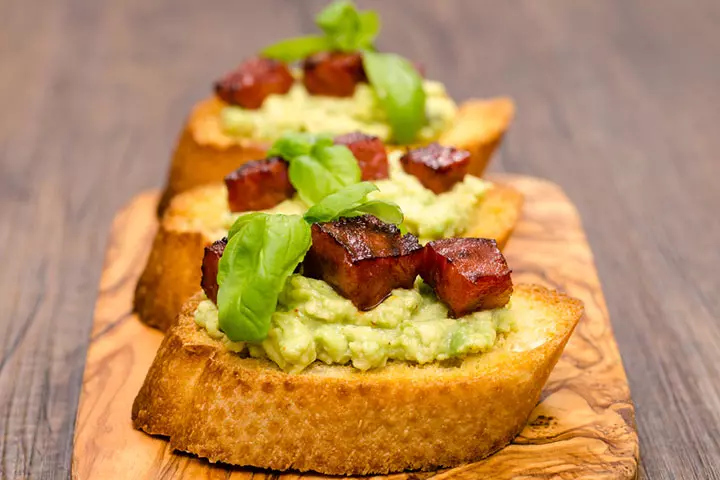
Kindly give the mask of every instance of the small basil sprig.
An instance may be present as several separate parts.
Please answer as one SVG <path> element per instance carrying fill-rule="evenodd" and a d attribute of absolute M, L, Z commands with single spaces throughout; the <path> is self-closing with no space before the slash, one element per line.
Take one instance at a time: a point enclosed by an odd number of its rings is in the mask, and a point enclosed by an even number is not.
<path fill-rule="evenodd" d="M 261 54 L 266 57 L 288 62 L 300 60 L 312 54 L 327 51 L 338 51 L 347 52 L 374 49 L 373 43 L 380 29 L 380 20 L 378 14 L 371 10 L 359 12 L 351 1 L 342 0 L 331 3 L 315 17 L 315 24 L 323 31 L 324 35 L 320 36 L 315 35 L 294 38 L 281 41 L 262 50 Z"/>
<path fill-rule="evenodd" d="M 332 193 L 345 187 L 359 182 L 361 177 L 361 171 L 356 158 L 350 150 L 345 145 L 334 145 L 332 136 L 325 135 L 315 135 L 304 133 L 286 133 L 272 145 L 268 153 L 268 157 L 279 156 L 286 160 L 289 164 L 288 176 L 291 183 L 297 191 L 301 199 L 308 205 L 313 205 Z"/>
<path fill-rule="evenodd" d="M 331 50 L 333 46 L 328 36 L 307 36 L 284 40 L 264 49 L 261 53 L 265 57 L 287 62 L 293 62 L 311 55 L 318 52 Z"/>
<path fill-rule="evenodd" d="M 311 232 L 309 224 L 297 215 L 255 213 L 240 217 L 231 230 L 227 246 L 220 260 L 217 279 L 219 287 L 217 302 L 220 329 L 233 341 L 262 341 L 268 334 L 271 316 L 275 312 L 278 296 L 286 281 L 304 257 L 311 244 Z"/>
<path fill-rule="evenodd" d="M 426 122 L 425 109 L 426 97 L 421 77 L 414 66 L 408 61 L 396 55 L 375 52 L 374 41 L 380 29 L 380 19 L 376 12 L 370 10 L 359 12 L 351 1 L 340 0 L 330 4 L 316 16 L 316 23 L 325 36 L 308 36 L 285 40 L 268 47 L 261 52 L 263 56 L 287 62 L 300 60 L 310 55 L 324 51 L 363 52 L 363 65 L 370 83 L 376 91 L 393 133 L 393 140 L 398 143 L 411 143 L 415 138 L 419 130 Z"/>
<path fill-rule="evenodd" d="M 220 329 L 233 341 L 245 341 L 258 342 L 265 339 L 269 331 L 272 315 L 276 310 L 278 297 L 287 279 L 303 259 L 311 244 L 311 223 L 328 222 L 341 217 L 350 217 L 371 214 L 389 223 L 400 224 L 403 220 L 403 213 L 395 203 L 368 199 L 367 195 L 378 188 L 367 181 L 349 186 L 329 195 L 310 209 L 304 216 L 275 214 L 256 212 L 240 216 L 232 226 L 228 234 L 229 239 L 219 263 L 217 279 L 219 287 L 217 301 Z"/>
<path fill-rule="evenodd" d="M 386 113 L 389 123 L 392 127 L 394 140 L 399 143 L 407 144 L 413 141 L 417 133 L 426 122 L 425 112 L 426 94 L 422 84 L 422 79 L 413 65 L 406 59 L 394 54 L 370 52 L 363 53 L 363 62 L 366 74 L 375 91 Z"/>
<path fill-rule="evenodd" d="M 388 223 L 401 224 L 404 218 L 400 207 L 395 203 L 378 200 L 368 200 L 368 194 L 379 189 L 371 182 L 362 182 L 347 187 L 329 195 L 308 210 L 304 216 L 305 220 L 311 223 L 329 222 L 342 217 L 352 217 L 370 214 Z"/>

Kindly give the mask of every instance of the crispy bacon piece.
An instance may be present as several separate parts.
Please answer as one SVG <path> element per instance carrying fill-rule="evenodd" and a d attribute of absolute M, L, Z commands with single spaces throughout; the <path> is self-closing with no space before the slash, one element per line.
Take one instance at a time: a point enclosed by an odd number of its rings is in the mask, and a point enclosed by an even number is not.
<path fill-rule="evenodd" d="M 266 97 L 272 94 L 284 94 L 288 92 L 294 82 L 293 78 L 288 68 L 284 63 L 274 60 L 256 57 L 246 60 L 236 69 L 214 83 L 214 89 L 218 97 L 230 104 L 239 106 L 248 109 L 256 109 L 260 108 Z"/>
<path fill-rule="evenodd" d="M 437 143 L 433 143 L 423 147 L 410 150 L 399 159 L 406 172 L 417 177 L 424 186 L 437 194 L 447 191 L 452 188 L 454 184 L 462 180 L 467 172 L 470 161 L 470 153 L 464 150 L 460 150 L 453 147 L 442 146 Z"/>
<path fill-rule="evenodd" d="M 326 281 L 339 293 L 352 301 L 359 310 L 369 310 L 377 305 L 388 296 L 394 288 L 412 288 L 415 279 L 418 274 L 423 250 L 416 237 L 410 234 L 402 235 L 395 225 L 387 224 L 370 215 L 344 219 L 312 225 L 312 245 L 304 260 L 304 275 Z"/>
<path fill-rule="evenodd" d="M 507 304 L 513 290 L 510 270 L 502 253 L 498 250 L 495 240 L 476 238 L 450 238 L 430 242 L 424 248 L 424 258 L 420 274 L 424 281 L 432 287 L 439 298 L 448 305 L 451 314 L 455 317 L 460 317 L 478 310 L 500 308 Z"/>
<path fill-rule="evenodd" d="M 248 162 L 226 176 L 225 181 L 228 191 L 228 201 L 231 212 L 239 212 L 261 210 L 271 208 L 286 199 L 291 198 L 295 191 L 288 177 L 288 163 L 279 157 L 272 157 L 267 159 Z"/>
<path fill-rule="evenodd" d="M 228 242 L 228 238 L 224 238 L 214 242 L 212 245 L 205 247 L 203 260 L 201 270 L 202 271 L 201 286 L 208 298 L 217 304 L 218 285 L 217 281 L 218 267 L 220 259 Z"/>
<path fill-rule="evenodd" d="M 386 149 L 384 143 L 377 137 L 364 134 L 360 132 L 353 132 L 335 137 L 335 144 L 344 145 L 348 147 L 356 158 L 361 169 L 363 181 L 369 181 L 388 178 L 389 172 Z"/>
<path fill-rule="evenodd" d="M 358 83 L 368 81 L 363 66 L 361 53 L 323 52 L 309 56 L 303 63 L 303 82 L 309 94 L 337 97 L 347 97 L 352 96 Z"/>

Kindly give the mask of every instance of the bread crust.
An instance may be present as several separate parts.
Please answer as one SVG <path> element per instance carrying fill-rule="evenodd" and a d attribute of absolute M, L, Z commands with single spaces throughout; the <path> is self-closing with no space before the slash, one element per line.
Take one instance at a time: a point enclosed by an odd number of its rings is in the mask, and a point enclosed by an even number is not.
<path fill-rule="evenodd" d="M 216 97 L 210 97 L 198 103 L 193 109 L 181 134 L 172 158 L 166 186 L 157 209 L 160 216 L 168 206 L 173 196 L 197 186 L 221 181 L 229 173 L 248 161 L 263 158 L 270 144 L 250 139 L 237 139 L 227 136 L 223 131 L 220 121 L 220 113 L 225 104 Z M 441 135 L 438 141 L 443 144 L 471 151 L 470 173 L 481 176 L 492 154 L 500 143 L 513 118 L 515 109 L 512 100 L 506 97 L 488 99 L 470 99 L 459 106 L 457 116 L 451 127 Z"/>
<path fill-rule="evenodd" d="M 167 183 L 158 206 L 159 217 L 169 205 L 171 199 L 177 194 L 198 186 L 222 181 L 226 175 L 246 162 L 264 158 L 270 144 L 250 139 L 233 139 L 224 133 L 221 125 L 220 114 L 226 104 L 218 98 L 213 96 L 202 101 L 195 105 L 183 129 L 172 157 Z"/>
<path fill-rule="evenodd" d="M 204 247 L 221 237 L 223 220 L 218 212 L 227 211 L 227 194 L 224 184 L 214 184 L 197 188 L 177 196 L 161 220 L 146 266 L 137 284 L 134 300 L 134 310 L 144 323 L 164 331 L 170 327 L 182 305 L 200 286 L 202 260 Z M 523 200 L 522 194 L 511 186 L 494 184 L 479 204 L 465 235 L 484 238 L 495 238 L 501 250 L 510 236 L 520 216 Z"/>
<path fill-rule="evenodd" d="M 518 333 L 510 333 L 495 350 L 467 358 L 458 366 L 449 367 L 433 364 L 423 366 L 393 361 L 384 368 L 362 373 L 348 366 L 313 364 L 301 374 L 292 375 L 282 372 L 270 360 L 245 358 L 226 350 L 223 344 L 195 325 L 192 315 L 202 295 L 198 294 L 185 304 L 177 322 L 164 339 L 132 408 L 133 426 L 150 434 L 167 436 L 173 449 L 193 453 L 210 461 L 281 470 L 311 470 L 326 474 L 364 474 L 442 468 L 478 460 L 507 445 L 522 428 L 539 398 L 543 386 L 584 310 L 580 301 L 539 286 L 518 285 L 512 300 L 513 308 L 532 312 L 532 319 L 518 326 Z"/>

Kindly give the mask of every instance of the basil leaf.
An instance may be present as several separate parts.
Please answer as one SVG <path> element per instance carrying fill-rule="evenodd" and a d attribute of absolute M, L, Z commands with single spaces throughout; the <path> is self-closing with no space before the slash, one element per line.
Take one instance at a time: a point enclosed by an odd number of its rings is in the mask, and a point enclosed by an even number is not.
<path fill-rule="evenodd" d="M 329 147 L 334 145 L 334 136 L 327 134 L 315 134 L 315 141 L 313 147 L 313 155 L 318 155 L 319 150 L 324 148 Z"/>
<path fill-rule="evenodd" d="M 333 44 L 335 50 L 350 51 L 357 49 L 357 39 L 361 24 L 357 10 L 353 3 L 348 1 L 337 1 L 330 4 L 317 15 L 315 20 L 318 27 L 322 29 Z"/>
<path fill-rule="evenodd" d="M 334 140 L 332 136 L 324 134 L 294 133 L 287 133 L 274 142 L 268 153 L 268 157 L 279 156 L 286 160 L 289 164 L 289 179 L 303 201 L 311 205 L 321 200 L 326 196 L 346 186 L 360 181 L 361 173 L 357 160 L 350 150 L 344 145 L 334 145 Z"/>
<path fill-rule="evenodd" d="M 325 134 L 314 134 L 303 132 L 286 132 L 278 139 L 273 144 L 267 153 L 267 157 L 279 156 L 289 161 L 296 157 L 310 154 L 320 148 L 333 145 L 334 141 L 333 135 Z"/>
<path fill-rule="evenodd" d="M 359 12 L 351 1 L 335 1 L 329 5 L 316 16 L 316 23 L 323 31 L 333 46 L 333 49 L 347 52 L 365 49 L 373 49 L 373 43 L 380 29 L 380 22 L 378 14 L 374 11 Z"/>
<path fill-rule="evenodd" d="M 322 146 L 313 149 L 312 155 L 302 155 L 291 160 L 288 173 L 290 181 L 297 191 L 301 199 L 308 205 L 312 205 L 320 201 L 328 195 L 348 185 L 354 184 L 360 181 L 361 173 L 357 160 L 347 147 L 340 145 Z"/>
<path fill-rule="evenodd" d="M 311 55 L 319 52 L 331 50 L 332 46 L 331 40 L 326 36 L 308 36 L 293 38 L 281 41 L 270 46 L 261 51 L 261 56 L 285 62 L 291 62 L 303 59 Z"/>
<path fill-rule="evenodd" d="M 271 318 L 276 309 L 278 296 L 286 281 L 304 257 L 311 244 L 311 228 L 300 216 L 259 213 L 248 219 L 240 218 L 243 227 L 235 229 L 236 234 L 230 239 L 220 260 L 218 274 L 218 302 L 219 326 L 231 341 L 260 342 L 268 335 Z"/>
<path fill-rule="evenodd" d="M 327 196 L 308 210 L 304 216 L 305 220 L 311 223 L 328 222 L 340 217 L 343 212 L 352 210 L 357 208 L 365 202 L 368 194 L 373 191 L 378 190 L 377 186 L 369 182 L 361 182 L 347 187 Z"/>
<path fill-rule="evenodd" d="M 316 15 L 315 20 L 316 25 L 326 33 L 330 34 L 347 27 L 348 23 L 352 23 L 353 17 L 357 18 L 357 11 L 355 6 L 350 0 L 337 0 L 328 5 Z"/>
<path fill-rule="evenodd" d="M 404 217 L 403 213 L 399 206 L 393 202 L 378 200 L 371 200 L 348 212 L 344 212 L 342 216 L 350 217 L 363 215 L 367 214 L 372 215 L 385 222 L 398 225 L 402 224 Z"/>
<path fill-rule="evenodd" d="M 417 71 L 409 61 L 395 54 L 381 53 L 367 51 L 363 53 L 363 62 L 366 73 L 385 111 L 393 132 L 393 138 L 397 143 L 406 144 L 413 142 L 419 129 L 426 123 L 425 108 L 426 97 L 421 78 Z"/>
<path fill-rule="evenodd" d="M 268 152 L 266 157 L 279 156 L 290 162 L 293 158 L 304 155 L 309 155 L 312 151 L 317 142 L 321 142 L 326 145 L 328 138 L 331 145 L 332 143 L 332 137 L 324 135 L 317 135 L 301 132 L 287 132 L 274 142 Z"/>
<path fill-rule="evenodd" d="M 228 240 L 229 240 L 242 230 L 246 225 L 249 222 L 255 217 L 263 214 L 259 212 L 253 212 L 245 214 L 239 216 L 233 224 L 230 229 L 227 236 Z"/>
<path fill-rule="evenodd" d="M 370 214 L 388 223 L 401 224 L 405 218 L 398 204 L 379 200 L 367 200 L 368 193 L 378 190 L 377 186 L 369 182 L 362 182 L 347 187 L 329 195 L 308 210 L 304 216 L 305 220 L 310 223 L 329 222 L 341 217 L 352 217 Z"/>
<path fill-rule="evenodd" d="M 369 11 L 365 11 L 359 14 L 359 19 L 360 23 L 356 41 L 358 49 L 363 49 L 374 50 L 373 45 L 376 38 L 379 32 L 381 24 L 380 18 L 377 12 L 370 10 Z"/>

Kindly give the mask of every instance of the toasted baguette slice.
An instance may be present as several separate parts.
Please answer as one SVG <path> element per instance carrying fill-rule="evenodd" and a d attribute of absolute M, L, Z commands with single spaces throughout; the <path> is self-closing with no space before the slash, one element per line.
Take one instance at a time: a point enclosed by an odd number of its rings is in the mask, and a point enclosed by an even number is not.
<path fill-rule="evenodd" d="M 223 131 L 220 121 L 220 113 L 225 104 L 215 96 L 199 102 L 192 111 L 182 132 L 172 160 L 166 187 L 158 207 L 158 213 L 162 214 L 173 196 L 197 186 L 220 181 L 229 173 L 248 161 L 264 158 L 269 145 L 265 142 L 260 142 L 250 139 L 237 139 L 227 136 Z M 514 104 L 510 98 L 501 97 L 485 100 L 469 100 L 460 105 L 454 124 L 438 138 L 440 143 L 471 151 L 470 173 L 481 176 L 492 154 L 500 143 L 514 116 Z"/>
<path fill-rule="evenodd" d="M 194 323 L 193 313 L 202 295 L 195 295 L 184 307 L 177 322 L 164 339 L 132 408 L 133 425 L 145 432 L 169 437 L 171 447 L 217 462 L 281 470 L 291 469 L 341 475 L 380 473 L 448 467 L 481 459 L 507 445 L 522 429 L 539 398 L 543 386 L 583 312 L 582 302 L 542 287 L 523 285 L 516 287 L 511 308 L 516 314 L 517 330 L 510 333 L 490 352 L 465 358 L 452 365 L 391 362 L 382 369 L 362 373 L 349 366 L 327 365 L 317 361 L 299 375 L 286 374 L 269 360 L 249 358 L 227 351 L 222 342 L 213 339 Z"/>
<path fill-rule="evenodd" d="M 182 305 L 199 288 L 204 247 L 225 235 L 223 216 L 227 210 L 227 190 L 221 183 L 196 188 L 177 196 L 161 220 L 146 267 L 137 284 L 134 301 L 134 310 L 145 323 L 164 331 L 168 329 L 176 317 Z M 523 200 L 523 195 L 512 187 L 494 184 L 479 204 L 475 216 L 464 235 L 469 236 L 495 239 L 502 250 L 519 218 Z"/>

